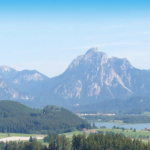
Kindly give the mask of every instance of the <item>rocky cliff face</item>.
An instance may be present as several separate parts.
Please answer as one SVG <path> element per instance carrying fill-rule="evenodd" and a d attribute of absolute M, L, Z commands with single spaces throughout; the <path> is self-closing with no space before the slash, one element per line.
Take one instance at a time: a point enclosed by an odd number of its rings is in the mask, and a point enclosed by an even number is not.
<path fill-rule="evenodd" d="M 120 59 L 115 57 L 109 58 L 108 57 L 105 53 L 101 52 L 96 48 L 90 48 L 92 49 L 88 50 L 86 54 L 78 57 L 74 60 L 72 62 L 68 68 L 64 73 L 65 74 L 61 75 L 62 79 L 55 89 L 55 94 L 57 94 L 61 96 L 66 99 L 78 99 L 78 103 L 84 102 L 85 104 L 87 99 L 92 99 L 92 103 L 94 101 L 100 101 L 106 99 L 110 99 L 121 98 L 125 99 L 135 95 L 139 95 L 150 96 L 150 75 L 149 71 L 139 70 L 133 67 L 127 59 Z"/>
<path fill-rule="evenodd" d="M 49 78 L 36 71 L 22 70 L 24 71 L 17 71 L 14 69 L 7 66 L 1 66 L 0 69 L 0 100 L 6 100 L 4 99 L 11 100 L 33 100 L 35 96 L 36 95 L 34 91 L 36 90 L 35 86 L 40 86 L 42 80 L 43 81 L 49 79 Z M 33 88 L 32 90 L 30 89 Z M 38 94 L 38 91 L 37 92 Z"/>

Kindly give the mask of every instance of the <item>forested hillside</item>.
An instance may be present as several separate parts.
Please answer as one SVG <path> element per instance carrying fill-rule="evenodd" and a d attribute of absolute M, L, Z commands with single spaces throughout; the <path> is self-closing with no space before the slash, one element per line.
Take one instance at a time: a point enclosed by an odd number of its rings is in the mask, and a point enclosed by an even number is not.
<path fill-rule="evenodd" d="M 44 133 L 48 130 L 58 133 L 70 131 L 83 128 L 86 127 L 86 128 L 90 128 L 90 126 L 87 122 L 71 112 L 63 108 L 58 107 L 54 106 L 47 106 L 43 108 L 45 109 L 33 109 L 14 101 L 0 101 L 0 132 L 17 133 Z"/>

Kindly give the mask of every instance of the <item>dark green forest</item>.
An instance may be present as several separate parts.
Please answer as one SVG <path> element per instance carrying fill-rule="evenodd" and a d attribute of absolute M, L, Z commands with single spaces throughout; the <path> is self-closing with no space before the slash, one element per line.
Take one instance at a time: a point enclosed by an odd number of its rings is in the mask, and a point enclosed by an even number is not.
<path fill-rule="evenodd" d="M 78 116 L 71 112 L 63 108 L 58 107 L 54 106 L 47 106 L 42 109 L 36 109 L 30 108 L 24 105 L 17 102 L 12 101 L 8 101 L 4 100 L 6 101 L 0 101 L 0 132 L 5 133 L 47 133 L 47 131 L 52 131 L 58 133 L 67 132 L 75 130 L 79 130 L 85 127 L 86 128 L 90 128 L 90 125 L 84 120 L 78 117 Z"/>
<path fill-rule="evenodd" d="M 136 139 L 132 139 L 128 137 L 124 137 L 123 135 L 119 134 L 101 134 L 97 133 L 95 134 L 91 134 L 87 136 L 85 134 L 73 135 L 72 141 L 68 141 L 70 140 L 64 136 L 66 135 L 50 134 L 46 137 L 49 141 L 49 145 L 47 146 L 43 145 L 35 139 L 30 138 L 29 141 L 30 142 L 9 142 L 3 143 L 5 142 L 0 142 L 0 150 L 150 150 L 150 144 L 148 143 L 146 144 L 144 143 L 140 140 Z"/>

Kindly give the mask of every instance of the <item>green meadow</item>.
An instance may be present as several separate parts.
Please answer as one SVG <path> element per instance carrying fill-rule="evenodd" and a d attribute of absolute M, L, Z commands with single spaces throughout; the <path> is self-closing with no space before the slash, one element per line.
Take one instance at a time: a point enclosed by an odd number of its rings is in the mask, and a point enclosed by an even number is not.
<path fill-rule="evenodd" d="M 108 132 L 112 132 L 118 134 L 116 133 L 120 134 L 124 134 L 127 137 L 135 138 L 139 138 L 140 135 L 143 142 L 148 142 L 148 139 L 150 139 L 150 133 L 149 131 L 138 131 L 134 132 L 131 130 L 124 130 L 124 131 L 120 129 L 111 129 L 105 128 L 101 128 L 99 129 L 95 129 L 95 130 L 103 132 L 105 135 L 107 131 Z M 35 137 L 38 135 L 34 134 L 28 134 L 12 133 L 0 133 L 0 138 L 13 137 L 31 137 L 29 136 Z M 72 131 L 74 132 L 63 133 L 63 135 L 65 135 L 71 142 L 73 134 L 77 135 L 80 134 L 84 134 L 83 131 Z M 48 143 L 44 143 L 43 140 L 37 140 L 46 145 L 48 145 Z M 42 135 L 43 137 L 44 139 L 44 135 Z M 147 138 L 148 136 L 149 138 Z M 88 134 L 87 135 L 88 137 Z"/>
<path fill-rule="evenodd" d="M 104 128 L 102 129 L 95 129 L 95 130 L 104 132 L 105 135 L 107 131 L 108 132 L 112 132 L 118 134 L 116 133 L 121 134 L 123 134 L 127 137 L 135 138 L 139 138 L 140 135 L 142 140 L 144 142 L 148 142 L 148 139 L 150 139 L 150 138 L 147 138 L 149 136 L 150 137 L 150 132 L 148 131 L 138 131 L 134 132 L 131 130 L 126 130 L 122 131 L 121 129 L 112 129 Z M 83 132 L 81 131 L 73 131 L 75 132 L 64 133 L 65 136 L 66 134 L 66 138 L 67 136 L 70 140 L 71 142 L 73 134 L 77 135 L 78 134 L 83 134 Z"/>
<path fill-rule="evenodd" d="M 28 134 L 14 133 L 0 133 L 0 140 L 1 138 L 14 137 L 31 137 L 29 136 L 35 137 L 39 135 L 35 134 Z M 40 139 L 36 140 L 42 143 L 42 144 L 48 146 L 49 143 L 44 142 L 43 139 Z M 25 142 L 29 140 L 20 140 Z M 44 139 L 44 137 L 46 135 L 41 135 L 39 136 L 43 136 Z"/>
<path fill-rule="evenodd" d="M 33 137 L 38 135 L 35 134 L 28 134 L 14 133 L 0 133 L 0 138 L 13 137 L 28 137 L 32 136 Z"/>

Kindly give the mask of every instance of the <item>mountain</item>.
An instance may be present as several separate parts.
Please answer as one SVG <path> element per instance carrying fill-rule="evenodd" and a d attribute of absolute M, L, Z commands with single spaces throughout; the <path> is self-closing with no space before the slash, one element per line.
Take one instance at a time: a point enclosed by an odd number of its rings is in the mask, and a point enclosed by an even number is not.
<path fill-rule="evenodd" d="M 103 101 L 107 99 L 117 99 L 115 98 L 123 99 L 127 99 L 134 96 L 141 96 L 150 97 L 150 72 L 147 70 L 142 70 L 134 68 L 126 58 L 120 59 L 115 57 L 109 58 L 105 53 L 101 52 L 96 48 L 91 48 L 86 54 L 78 57 L 73 61 L 65 72 L 59 76 L 54 79 L 58 81 L 54 91 L 56 95 L 58 95 L 65 99 L 70 103 L 75 104 L 85 104 Z"/>
<path fill-rule="evenodd" d="M 30 71 L 29 70 L 17 71 L 15 69 L 5 66 L 1 66 L 0 69 L 0 99 L 2 100 L 6 99 L 11 100 L 31 100 L 35 98 L 39 93 L 38 92 L 39 86 L 41 92 L 42 86 L 41 88 L 42 84 L 43 83 L 50 79 L 49 78 L 42 74 L 37 71 L 34 70 Z"/>
<path fill-rule="evenodd" d="M 144 97 L 150 97 L 150 70 L 141 70 L 136 68 L 131 65 L 129 61 L 125 58 L 121 59 L 122 58 L 113 57 L 109 58 L 106 54 L 102 52 L 97 48 L 91 48 L 83 55 L 79 56 L 73 60 L 67 69 L 59 76 L 53 78 L 49 78 L 45 76 L 37 71 L 33 70 L 33 71 L 28 70 L 18 71 L 9 67 L 3 66 L 0 67 L 0 99 L 9 99 L 18 101 L 32 107 L 39 107 L 41 108 L 49 104 L 61 106 L 69 108 L 73 106 L 76 107 L 82 105 L 89 105 L 102 102 L 104 103 L 110 100 L 114 100 L 110 102 L 120 99 L 119 100 L 127 102 L 128 99 L 139 96 Z"/>
<path fill-rule="evenodd" d="M 44 107 L 43 109 L 34 109 L 26 106 L 20 103 L 12 101 L 8 101 L 4 100 L 6 101 L 0 101 L 0 121 L 1 119 L 0 126 L 0 132 L 17 133 L 41 133 L 44 131 L 50 130 L 57 133 L 66 132 L 70 130 L 75 130 L 80 128 L 89 127 L 90 129 L 90 125 L 84 120 L 80 118 L 79 117 L 68 110 L 60 107 L 52 106 L 49 105 Z"/>

